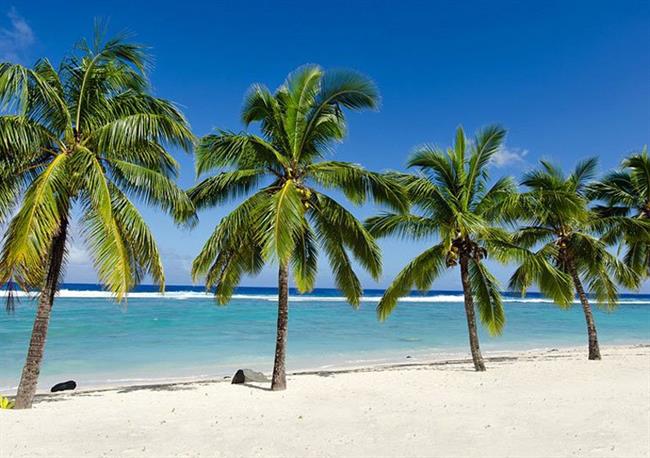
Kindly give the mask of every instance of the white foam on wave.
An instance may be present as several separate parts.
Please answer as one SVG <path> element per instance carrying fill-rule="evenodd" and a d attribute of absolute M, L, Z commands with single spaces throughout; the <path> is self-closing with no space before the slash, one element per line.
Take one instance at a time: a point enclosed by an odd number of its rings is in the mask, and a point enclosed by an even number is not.
<path fill-rule="evenodd" d="M 188 291 L 174 291 L 172 292 L 165 292 L 164 294 L 157 292 L 132 292 L 128 294 L 128 298 L 159 299 L 175 299 L 179 300 L 197 298 L 203 299 L 212 297 L 211 293 Z M 109 299 L 115 296 L 111 293 L 106 291 L 90 290 L 77 290 L 61 289 L 57 294 L 58 297 L 67 298 L 107 298 Z M 27 298 L 36 297 L 36 293 L 27 293 L 23 291 L 16 291 L 13 293 L 16 297 Z M 8 293 L 6 290 L 0 290 L 0 297 L 6 297 Z"/>
<path fill-rule="evenodd" d="M 192 291 L 170 291 L 163 294 L 156 292 L 132 292 L 127 296 L 132 299 L 163 299 L 180 300 L 203 299 L 214 300 L 211 293 Z M 443 294 L 432 296 L 409 296 L 398 300 L 404 303 L 460 303 L 464 301 L 463 295 Z M 63 289 L 59 291 L 58 296 L 64 298 L 110 299 L 114 297 L 110 292 L 91 290 L 75 290 Z M 292 302 L 339 302 L 347 303 L 347 298 L 340 296 L 293 295 L 288 299 Z M 271 302 L 277 301 L 277 295 L 271 294 L 233 294 L 232 300 L 251 300 Z M 553 304 L 552 300 L 544 298 L 523 298 L 503 297 L 503 303 L 546 303 Z M 637 305 L 650 304 L 650 299 L 623 298 L 619 300 L 619 304 L 626 304 Z M 378 303 L 382 296 L 363 296 L 360 301 L 368 303 Z M 35 297 L 36 293 L 27 293 L 17 290 L 14 294 L 18 297 Z M 0 290 L 0 299 L 7 296 L 7 290 Z M 580 303 L 576 299 L 575 303 Z"/>

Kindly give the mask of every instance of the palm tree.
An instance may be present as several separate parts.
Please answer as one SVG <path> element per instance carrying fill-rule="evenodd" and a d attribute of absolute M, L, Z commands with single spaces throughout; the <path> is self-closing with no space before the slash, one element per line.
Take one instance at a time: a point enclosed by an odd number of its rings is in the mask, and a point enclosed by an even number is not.
<path fill-rule="evenodd" d="M 496 225 L 501 218 L 500 212 L 516 192 L 511 178 L 501 178 L 489 186 L 488 165 L 501 146 L 506 132 L 500 126 L 489 126 L 477 134 L 473 142 L 468 144 L 462 127 L 457 128 L 455 145 L 446 151 L 430 146 L 420 147 L 409 160 L 408 167 L 418 167 L 422 173 L 416 176 L 406 175 L 402 177 L 411 202 L 421 214 L 387 213 L 369 219 L 366 224 L 372 234 L 379 237 L 393 234 L 412 239 L 419 240 L 437 235 L 439 240 L 415 258 L 398 274 L 381 299 L 377 308 L 379 318 L 384 321 L 393 310 L 399 298 L 409 293 L 414 286 L 422 290 L 429 289 L 432 283 L 445 269 L 459 265 L 469 334 L 469 340 L 474 366 L 477 371 L 485 371 L 485 366 L 479 345 L 475 314 L 475 304 L 481 320 L 491 334 L 499 334 L 504 326 L 505 318 L 498 282 L 482 261 L 490 253 L 504 260 L 508 251 L 508 234 Z M 500 245 L 500 250 L 490 251 L 496 245 Z"/>
<path fill-rule="evenodd" d="M 183 116 L 170 102 L 151 96 L 144 71 L 148 61 L 143 46 L 127 43 L 120 37 L 103 42 L 98 31 L 92 45 L 82 42 L 78 52 L 65 58 L 57 70 L 44 58 L 31 68 L 9 63 L 0 63 L 0 100 L 4 109 L 0 117 L 0 158 L 4 172 L 0 188 L 0 215 L 8 224 L 0 254 L 0 285 L 14 280 L 23 287 L 40 289 L 39 301 L 25 365 L 17 392 L 16 408 L 30 408 L 35 394 L 53 302 L 66 262 L 66 247 L 75 215 L 81 214 L 78 223 L 102 284 L 120 300 L 147 274 L 164 289 L 163 266 L 152 234 L 130 198 L 135 197 L 166 210 L 180 220 L 190 217 L 194 211 L 190 199 L 174 182 L 178 165 L 165 146 L 175 146 L 190 151 L 193 137 Z"/>
<path fill-rule="evenodd" d="M 245 100 L 241 118 L 245 126 L 258 122 L 262 136 L 247 132 L 237 133 L 222 131 L 202 138 L 196 150 L 198 175 L 216 169 L 218 173 L 202 181 L 188 192 L 198 209 L 217 205 L 227 200 L 247 196 L 239 206 L 221 220 L 194 261 L 192 272 L 195 280 L 205 275 L 206 289 L 215 288 L 216 298 L 221 305 L 229 301 L 243 274 L 257 274 L 268 261 L 278 262 L 278 313 L 276 347 L 272 383 L 272 390 L 286 389 L 285 360 L 288 312 L 288 281 L 290 267 L 299 292 L 309 292 L 314 286 L 319 245 L 329 259 L 336 284 L 353 306 L 358 306 L 362 289 L 351 262 L 353 256 L 375 279 L 380 275 L 381 265 L 379 248 L 360 222 L 338 202 L 318 189 L 339 189 L 353 204 L 363 203 L 370 194 L 380 202 L 402 208 L 404 199 L 398 186 L 382 175 L 366 171 L 359 165 L 322 159 L 334 142 L 342 140 L 346 129 L 343 108 L 354 109 L 377 108 L 379 96 L 374 84 L 364 76 L 350 71 L 324 71 L 317 66 L 309 65 L 299 68 L 289 75 L 285 83 L 273 93 L 261 85 L 253 85 Z"/>
<path fill-rule="evenodd" d="M 614 171 L 608 174 L 601 180 L 590 185 L 588 194 L 591 199 L 603 201 L 606 205 L 593 208 L 600 215 L 605 217 L 616 216 L 627 217 L 650 222 L 650 158 L 646 146 L 642 151 L 631 155 L 623 160 L 620 170 Z M 642 238 L 642 234 L 632 231 L 612 231 L 607 234 L 607 239 L 614 243 L 624 241 L 627 248 L 623 260 L 629 266 L 645 277 L 650 276 L 650 243 Z"/>
<path fill-rule="evenodd" d="M 570 307 L 577 292 L 583 308 L 588 332 L 589 360 L 601 359 L 595 323 L 587 291 L 594 295 L 597 302 L 611 308 L 615 306 L 618 296 L 617 282 L 632 289 L 638 285 L 638 276 L 608 251 L 606 243 L 597 235 L 626 222 L 620 217 L 602 218 L 589 209 L 586 194 L 587 184 L 595 175 L 597 160 L 592 158 L 578 163 L 573 172 L 567 176 L 558 168 L 545 161 L 541 161 L 541 168 L 526 173 L 520 183 L 528 189 L 520 197 L 520 213 L 523 226 L 518 229 L 513 238 L 513 243 L 526 250 L 536 249 L 523 259 L 509 282 L 512 289 L 524 292 L 532 283 L 538 283 L 541 292 L 552 298 L 561 307 Z M 553 271 L 547 268 L 553 266 Z"/>

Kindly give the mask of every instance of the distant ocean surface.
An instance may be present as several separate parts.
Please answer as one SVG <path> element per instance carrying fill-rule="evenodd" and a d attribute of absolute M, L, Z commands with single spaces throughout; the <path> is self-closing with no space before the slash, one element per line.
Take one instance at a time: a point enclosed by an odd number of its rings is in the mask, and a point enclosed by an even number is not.
<path fill-rule="evenodd" d="M 163 297 L 151 286 L 140 286 L 131 293 L 126 304 L 117 304 L 98 285 L 64 284 L 55 301 L 39 387 L 45 389 L 57 382 L 74 378 L 81 388 L 225 376 L 242 366 L 270 372 L 274 355 L 277 292 L 275 288 L 239 288 L 228 306 L 220 306 L 199 287 L 169 285 Z M 384 324 L 377 321 L 375 307 L 383 291 L 366 289 L 361 307 L 355 311 L 335 289 L 316 289 L 312 294 L 300 295 L 292 291 L 289 316 L 288 370 L 321 369 L 401 361 L 415 361 L 449 355 L 467 354 L 467 335 L 462 292 L 433 291 L 404 298 Z M 525 299 L 513 294 L 505 294 L 507 324 L 503 334 L 493 338 L 481 329 L 481 342 L 485 357 L 496 351 L 586 345 L 586 332 L 583 314 L 579 303 L 564 311 L 537 294 L 531 293 Z M 27 348 L 37 302 L 22 296 L 14 313 L 0 312 L 0 392 L 12 392 L 18 383 Z M 601 345 L 650 343 L 650 294 L 623 294 L 615 312 L 594 311 Z"/>

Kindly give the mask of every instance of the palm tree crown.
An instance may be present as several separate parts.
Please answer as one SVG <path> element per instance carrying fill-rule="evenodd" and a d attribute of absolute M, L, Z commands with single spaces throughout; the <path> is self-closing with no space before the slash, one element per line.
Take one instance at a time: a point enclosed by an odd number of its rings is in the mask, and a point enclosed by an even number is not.
<path fill-rule="evenodd" d="M 53 238 L 71 216 L 73 204 L 78 204 L 82 212 L 81 227 L 101 281 L 119 299 L 147 273 L 160 285 L 164 284 L 163 269 L 155 242 L 147 226 L 129 197 L 135 197 L 168 210 L 180 219 L 193 214 L 192 203 L 174 183 L 178 166 L 164 145 L 191 149 L 192 135 L 184 118 L 171 103 L 150 95 L 144 72 L 148 60 L 142 46 L 126 43 L 119 37 L 102 43 L 99 32 L 92 45 L 82 42 L 78 54 L 66 58 L 56 70 L 47 59 L 41 59 L 31 68 L 9 63 L 0 63 L 0 102 L 4 110 L 0 117 L 0 158 L 3 174 L 0 187 L 0 218 L 6 220 L 18 204 L 18 209 L 8 225 L 0 259 L 0 284 L 12 279 L 25 286 L 40 287 L 48 264 L 42 262 L 49 251 Z"/>
<path fill-rule="evenodd" d="M 514 236 L 514 244 L 526 249 L 536 249 L 535 254 L 522 263 L 513 275 L 510 284 L 514 290 L 524 290 L 533 282 L 537 282 L 541 291 L 560 305 L 567 306 L 572 303 L 574 296 L 572 277 L 575 274 L 587 281 L 587 289 L 594 294 L 599 303 L 614 306 L 618 296 L 617 281 L 628 287 L 635 287 L 639 278 L 608 251 L 606 243 L 598 237 L 600 232 L 619 223 L 621 218 L 601 218 L 589 209 L 586 194 L 588 182 L 594 177 L 597 164 L 596 159 L 590 159 L 579 163 L 571 174 L 567 176 L 558 168 L 545 161 L 541 161 L 541 168 L 525 174 L 521 182 L 528 190 L 521 195 L 520 219 L 526 225 L 519 228 Z M 543 277 L 540 267 L 548 265 L 544 261 L 549 261 L 556 269 L 554 278 Z M 543 275 L 553 273 L 547 269 Z"/>
<path fill-rule="evenodd" d="M 410 214 L 386 213 L 368 220 L 367 225 L 373 235 L 382 236 L 394 234 L 413 239 L 420 239 L 437 235 L 440 241 L 414 259 L 398 276 L 388 289 L 378 306 L 378 312 L 381 319 L 387 318 L 395 306 L 398 298 L 406 294 L 415 286 L 420 289 L 428 289 L 445 268 L 457 266 L 462 256 L 467 259 L 471 273 L 472 292 L 476 295 L 477 304 L 482 321 L 492 333 L 500 333 L 504 323 L 503 308 L 495 279 L 486 269 L 482 261 L 487 255 L 491 243 L 508 240 L 505 231 L 494 223 L 498 221 L 499 209 L 516 191 L 511 178 L 502 178 L 490 186 L 487 166 L 504 139 L 505 131 L 497 126 L 490 126 L 479 133 L 472 144 L 468 145 L 462 128 L 458 128 L 454 147 L 446 151 L 427 146 L 419 149 L 413 154 L 408 163 L 409 167 L 418 167 L 423 173 L 419 175 L 402 177 L 412 204 L 421 211 L 420 215 Z"/>
<path fill-rule="evenodd" d="M 589 185 L 589 197 L 595 200 L 600 200 L 604 202 L 605 206 L 597 206 L 593 209 L 603 217 L 619 216 L 632 218 L 645 221 L 650 221 L 650 158 L 646 146 L 641 152 L 631 155 L 623 160 L 620 170 L 610 172 L 601 180 Z M 650 276 L 650 242 L 643 237 L 643 231 L 631 229 L 627 231 L 610 231 L 607 235 L 608 240 L 612 242 L 619 242 L 624 240 L 627 248 L 623 258 L 625 263 L 644 276 Z"/>
<path fill-rule="evenodd" d="M 188 192 L 198 208 L 209 207 L 240 196 L 248 196 L 237 208 L 221 220 L 193 264 L 193 277 L 206 276 L 206 287 L 216 287 L 216 295 L 221 304 L 228 301 L 242 274 L 256 274 L 268 260 L 291 265 L 296 285 L 302 293 L 314 287 L 319 246 L 327 253 L 338 286 L 352 305 L 358 304 L 362 288 L 350 262 L 352 256 L 376 278 L 381 272 L 380 254 L 376 243 L 360 222 L 344 207 L 318 189 L 338 188 L 354 203 L 362 203 L 370 194 L 379 201 L 396 206 L 403 205 L 399 186 L 380 174 L 372 173 L 355 164 L 323 160 L 333 143 L 342 139 L 346 131 L 343 109 L 377 108 L 379 95 L 373 83 L 364 76 L 348 71 L 326 71 L 310 64 L 294 71 L 274 94 L 262 85 L 254 85 L 246 97 L 242 114 L 244 124 L 259 123 L 261 136 L 246 132 L 238 133 L 223 131 L 204 137 L 197 148 L 197 172 L 201 174 L 217 168 L 219 173 L 204 180 Z"/>
<path fill-rule="evenodd" d="M 505 320 L 504 311 L 497 281 L 482 262 L 495 244 L 503 244 L 502 248 L 493 254 L 503 257 L 507 254 L 508 235 L 498 224 L 501 218 L 500 210 L 513 196 L 515 188 L 510 178 L 502 178 L 490 185 L 487 168 L 493 156 L 500 149 L 506 131 L 498 126 L 490 126 L 479 132 L 473 142 L 468 143 L 462 128 L 458 128 L 454 147 L 446 150 L 428 146 L 418 149 L 409 160 L 408 167 L 417 167 L 422 173 L 415 176 L 405 175 L 401 177 L 411 202 L 420 214 L 388 213 L 368 219 L 367 226 L 374 236 L 396 235 L 419 240 L 437 235 L 438 241 L 410 262 L 398 275 L 386 291 L 377 308 L 380 319 L 386 319 L 396 306 L 398 298 L 406 294 L 414 287 L 427 290 L 443 270 L 460 264 L 474 358 L 477 370 L 484 370 L 475 333 L 474 314 L 474 298 L 482 322 L 492 334 L 501 333 Z"/>

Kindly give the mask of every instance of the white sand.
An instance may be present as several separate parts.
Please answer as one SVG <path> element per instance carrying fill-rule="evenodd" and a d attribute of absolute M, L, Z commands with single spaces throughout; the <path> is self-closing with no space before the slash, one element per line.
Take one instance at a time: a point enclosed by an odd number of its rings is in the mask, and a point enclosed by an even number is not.
<path fill-rule="evenodd" d="M 254 387 L 215 382 L 58 395 L 40 399 L 31 411 L 0 411 L 0 457 L 47 457 L 146 456 L 150 457 L 263 456 L 469 456 L 496 457 L 650 457 L 650 347 L 604 347 L 602 362 L 586 361 L 586 349 L 519 353 L 518 358 L 488 362 L 488 373 L 473 373 L 470 363 L 405 367 L 359 372 L 289 376 L 289 390 L 280 394 Z"/>

